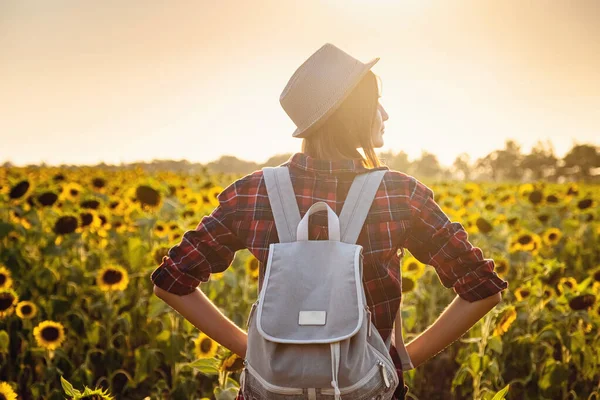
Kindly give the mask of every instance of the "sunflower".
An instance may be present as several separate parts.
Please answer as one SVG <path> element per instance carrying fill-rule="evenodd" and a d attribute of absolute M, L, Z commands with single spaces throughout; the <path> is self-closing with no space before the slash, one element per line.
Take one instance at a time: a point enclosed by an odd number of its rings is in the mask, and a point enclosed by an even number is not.
<path fill-rule="evenodd" d="M 259 276 L 259 261 L 252 255 L 246 259 L 245 267 L 246 273 L 250 276 L 252 280 L 256 280 Z"/>
<path fill-rule="evenodd" d="M 593 326 L 591 323 L 587 322 L 580 318 L 578 321 L 578 325 L 579 329 L 585 333 L 589 333 L 592 332 Z"/>
<path fill-rule="evenodd" d="M 500 257 L 496 258 L 494 263 L 495 265 L 494 270 L 499 276 L 504 277 L 505 277 L 510 269 L 510 265 L 508 261 L 504 258 L 498 258 Z"/>
<path fill-rule="evenodd" d="M 499 204 L 503 206 L 505 206 L 511 204 L 515 204 L 516 202 L 516 200 L 513 194 L 510 194 L 509 193 L 502 195 L 499 199 Z"/>
<path fill-rule="evenodd" d="M 404 258 L 401 265 L 401 270 L 403 275 L 409 275 L 417 279 L 421 277 L 425 271 L 425 264 L 418 261 L 415 257 L 411 255 Z"/>
<path fill-rule="evenodd" d="M 197 358 L 213 358 L 217 353 L 219 345 L 218 343 L 202 332 L 201 331 L 199 335 L 194 341 L 195 346 L 194 351 Z"/>
<path fill-rule="evenodd" d="M 489 221 L 482 217 L 478 217 L 475 223 L 478 229 L 478 231 L 484 234 L 487 234 L 493 231 L 493 226 Z"/>
<path fill-rule="evenodd" d="M 534 185 L 530 183 L 523 183 L 525 184 L 521 184 L 518 188 L 518 193 L 520 198 L 528 198 L 531 192 L 533 192 L 535 189 Z"/>
<path fill-rule="evenodd" d="M 544 300 L 548 300 L 550 299 L 556 295 L 556 293 L 554 289 L 550 287 L 544 287 L 542 294 Z"/>
<path fill-rule="evenodd" d="M 562 232 L 557 228 L 550 228 L 544 232 L 542 236 L 543 238 L 544 243 L 548 246 L 554 246 L 558 243 L 562 236 Z"/>
<path fill-rule="evenodd" d="M 542 241 L 541 237 L 535 233 L 526 231 L 522 231 L 515 236 L 511 241 L 509 251 L 512 253 L 518 251 L 522 251 L 529 252 L 533 255 L 537 255 L 541 247 Z"/>
<path fill-rule="evenodd" d="M 161 247 L 156 248 L 153 254 L 153 258 L 156 264 L 159 265 L 163 262 L 163 257 L 168 257 L 168 253 L 170 249 L 170 248 L 165 246 L 161 246 Z"/>
<path fill-rule="evenodd" d="M 30 182 L 26 179 L 21 181 L 16 184 L 10 189 L 9 196 L 10 199 L 15 200 L 23 198 L 25 195 L 29 190 L 31 186 Z"/>
<path fill-rule="evenodd" d="M 537 218 L 540 222 L 545 223 L 550 219 L 550 215 L 549 214 L 543 213 L 544 214 L 539 214 L 538 213 Z"/>
<path fill-rule="evenodd" d="M 65 334 L 63 325 L 61 323 L 47 320 L 42 322 L 35 327 L 33 332 L 38 346 L 40 346 L 50 350 L 53 350 L 60 346 L 65 339 Z"/>
<path fill-rule="evenodd" d="M 157 222 L 154 226 L 153 230 L 154 234 L 158 237 L 164 237 L 168 236 L 170 231 L 168 227 L 165 223 L 161 222 Z"/>
<path fill-rule="evenodd" d="M 73 400 L 114 400 L 114 397 L 109 394 L 108 389 L 97 388 L 95 389 L 90 389 L 89 387 L 85 387 L 84 393 L 76 394 Z"/>
<path fill-rule="evenodd" d="M 69 200 L 73 202 L 77 202 L 80 198 L 81 194 L 84 190 L 82 186 L 75 182 L 71 182 L 66 184 L 61 188 L 61 192 L 59 196 L 59 200 Z"/>
<path fill-rule="evenodd" d="M 119 291 L 125 290 L 128 284 L 129 280 L 128 274 L 126 270 L 120 266 L 116 265 L 109 265 L 102 268 L 98 273 L 96 281 L 101 290 L 105 292 L 110 291 Z"/>
<path fill-rule="evenodd" d="M 17 395 L 10 384 L 6 382 L 0 382 L 0 399 L 5 400 L 17 400 Z"/>
<path fill-rule="evenodd" d="M 135 193 L 135 200 L 140 202 L 142 208 L 155 209 L 160 209 L 162 204 L 162 198 L 160 192 L 153 188 L 149 186 L 145 185 L 141 185 L 136 188 Z"/>
<path fill-rule="evenodd" d="M 402 278 L 401 283 L 401 291 L 402 293 L 406 293 L 410 292 L 414 290 L 416 286 L 416 282 L 412 277 L 406 276 Z"/>
<path fill-rule="evenodd" d="M 4 318 L 12 314 L 16 305 L 18 302 L 18 295 L 13 289 L 9 288 L 0 289 L 0 318 Z"/>
<path fill-rule="evenodd" d="M 69 394 L 74 396 L 69 399 L 74 400 L 114 400 L 114 397 L 110 395 L 107 389 L 98 388 L 92 389 L 86 386 L 83 392 L 79 391 L 80 390 L 74 388 L 72 384 L 63 377 L 61 375 L 61 384 L 65 392 L 70 392 Z"/>
<path fill-rule="evenodd" d="M 0 289 L 11 288 L 13 283 L 11 273 L 5 266 L 1 265 L 0 268 Z"/>
<path fill-rule="evenodd" d="M 517 301 L 521 301 L 527 298 L 531 295 L 531 292 L 529 288 L 520 287 L 516 289 L 515 294 Z"/>
<path fill-rule="evenodd" d="M 51 191 L 46 191 L 36 197 L 37 203 L 43 207 L 50 207 L 55 204 L 58 200 L 58 195 L 55 193 Z"/>
<path fill-rule="evenodd" d="M 536 189 L 532 191 L 527 195 L 527 197 L 528 201 L 535 205 L 538 205 L 542 203 L 545 198 L 544 194 L 541 190 L 537 189 Z"/>
<path fill-rule="evenodd" d="M 72 233 L 76 231 L 78 227 L 78 220 L 75 216 L 67 215 L 62 216 L 55 222 L 53 230 L 55 234 L 60 235 L 64 235 Z"/>
<path fill-rule="evenodd" d="M 577 208 L 581 210 L 591 209 L 595 209 L 597 208 L 597 204 L 595 204 L 594 200 L 590 198 L 586 198 L 586 199 L 579 200 L 577 204 Z"/>
<path fill-rule="evenodd" d="M 178 241 L 182 238 L 183 232 L 183 230 L 179 228 L 175 229 L 177 230 L 171 230 L 171 231 L 168 236 L 169 243 L 170 242 L 174 242 Z"/>
<path fill-rule="evenodd" d="M 29 301 L 22 301 L 16 304 L 16 313 L 19 318 L 24 319 L 30 319 L 34 317 L 37 313 L 37 306 L 33 303 Z"/>
<path fill-rule="evenodd" d="M 21 211 L 16 211 L 16 209 L 14 209 L 9 211 L 9 221 L 14 223 L 16 225 L 20 225 L 24 227 L 26 231 L 27 230 L 31 229 L 32 225 L 27 218 L 23 216 L 25 212 Z"/>
<path fill-rule="evenodd" d="M 231 353 L 231 354 L 223 359 L 219 367 L 219 370 L 222 371 L 234 372 L 243 369 L 243 362 L 244 360 L 235 353 Z"/>
<path fill-rule="evenodd" d="M 562 295 L 565 291 L 569 291 L 571 290 L 577 286 L 577 282 L 574 278 L 570 277 L 562 277 L 559 281 L 556 287 L 558 293 Z"/>
<path fill-rule="evenodd" d="M 500 336 L 508 331 L 517 317 L 517 313 L 515 307 L 511 306 L 503 312 L 502 316 L 500 319 L 493 332 L 493 335 Z"/>
<path fill-rule="evenodd" d="M 594 304 L 597 298 L 592 294 L 583 294 L 572 298 L 569 302 L 569 306 L 573 311 L 581 310 L 585 310 L 591 308 Z"/>
<path fill-rule="evenodd" d="M 220 272 L 218 273 L 212 273 L 210 276 L 210 280 L 213 281 L 217 281 L 222 279 L 224 275 L 225 272 Z"/>
<path fill-rule="evenodd" d="M 215 186 L 207 190 L 206 194 L 209 201 L 212 206 L 215 206 L 219 205 L 218 195 L 223 191 L 223 187 L 219 186 Z"/>

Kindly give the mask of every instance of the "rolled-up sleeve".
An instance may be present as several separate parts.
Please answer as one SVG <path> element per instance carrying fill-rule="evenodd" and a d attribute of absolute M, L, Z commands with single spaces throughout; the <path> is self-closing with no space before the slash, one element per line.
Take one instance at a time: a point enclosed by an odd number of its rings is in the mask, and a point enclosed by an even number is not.
<path fill-rule="evenodd" d="M 448 288 L 452 288 L 462 298 L 470 302 L 476 301 L 490 296 L 507 288 L 508 282 L 500 278 L 494 270 L 495 264 L 493 260 L 484 258 L 482 250 L 469 242 L 467 233 L 462 224 L 458 222 L 452 222 L 435 201 L 433 191 L 423 183 L 415 179 L 410 197 L 411 219 L 411 225 L 403 247 L 407 248 L 419 261 L 434 267 L 443 285 Z"/>
<path fill-rule="evenodd" d="M 236 213 L 236 186 L 233 182 L 218 195 L 219 204 L 210 215 L 204 216 L 195 229 L 186 231 L 183 235 L 180 243 L 170 248 L 166 256 L 164 256 L 161 263 L 151 274 L 151 281 L 157 286 L 166 291 L 182 296 L 192 293 L 201 282 L 207 282 L 211 273 L 221 272 L 227 269 L 233 260 L 236 251 L 244 248 L 244 244 L 236 235 L 233 229 Z"/>

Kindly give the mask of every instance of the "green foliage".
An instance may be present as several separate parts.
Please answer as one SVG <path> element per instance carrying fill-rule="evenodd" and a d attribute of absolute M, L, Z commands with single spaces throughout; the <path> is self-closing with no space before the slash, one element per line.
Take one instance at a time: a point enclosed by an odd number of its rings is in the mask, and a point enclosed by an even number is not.
<path fill-rule="evenodd" d="M 149 397 L 234 399 L 239 389 L 239 373 L 223 371 L 220 363 L 229 353 L 221 347 L 214 359 L 196 358 L 193 342 L 199 331 L 153 293 L 150 275 L 157 266 L 165 249 L 178 244 L 184 231 L 195 227 L 216 205 L 203 199 L 228 184 L 238 176 L 221 174 L 159 174 L 148 178 L 140 171 L 63 171 L 69 178 L 64 182 L 51 179 L 57 171 L 41 170 L 36 175 L 17 168 L 9 170 L 4 182 L 16 182 L 24 176 L 38 176 L 32 188 L 20 201 L 9 201 L 6 192 L 0 191 L 0 263 L 12 273 L 12 287 L 21 299 L 35 303 L 38 313 L 31 319 L 21 319 L 15 311 L 0 319 L 0 379 L 26 389 L 28 398 L 75 398 L 99 390 L 121 399 L 139 399 Z M 589 398 L 598 392 L 600 348 L 600 294 L 599 191 L 597 186 L 581 184 L 491 185 L 446 183 L 432 186 L 436 200 L 454 221 L 460 221 L 468 231 L 470 241 L 498 263 L 505 259 L 509 268 L 502 274 L 510 285 L 501 304 L 479 321 L 465 336 L 416 369 L 404 373 L 413 399 L 439 398 L 464 399 L 548 399 Z M 230 267 L 201 285 L 202 291 L 236 324 L 244 329 L 250 307 L 257 297 L 257 282 L 244 271 L 249 251 L 239 251 Z M 403 294 L 403 316 L 405 339 L 409 341 L 432 324 L 456 294 L 442 286 L 433 268 L 428 268 L 415 279 L 416 286 Z M 82 198 L 99 200 L 100 208 L 92 211 L 94 222 L 70 234 L 58 235 L 53 232 L 54 222 L 63 214 L 80 216 Z M 59 321 L 65 328 L 66 340 L 53 351 L 39 346 L 32 331 L 43 320 Z M 129 281 L 124 289 L 106 293 L 97 285 L 98 270 L 113 263 L 126 269 Z M 161 194 L 169 194 L 156 209 L 142 209 L 134 199 L 136 187 L 141 184 L 152 186 Z M 511 248 L 512 241 L 524 230 L 543 238 L 535 251 Z M 33 207 L 26 201 L 50 190 L 59 193 L 62 206 Z M 108 183 L 103 191 L 93 190 L 90 178 L 101 175 Z M 80 187 L 79 198 L 72 199 L 61 190 L 76 182 Z M 544 234 L 554 227 L 561 233 L 556 243 L 546 243 Z M 542 191 L 542 202 L 532 202 L 534 190 Z M 493 229 L 480 231 L 482 217 Z"/>

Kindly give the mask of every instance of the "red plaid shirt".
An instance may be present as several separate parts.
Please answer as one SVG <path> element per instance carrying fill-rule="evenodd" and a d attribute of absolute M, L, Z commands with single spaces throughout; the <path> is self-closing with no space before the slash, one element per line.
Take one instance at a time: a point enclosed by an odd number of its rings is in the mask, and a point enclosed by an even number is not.
<path fill-rule="evenodd" d="M 434 200 L 434 193 L 430 188 L 410 175 L 381 166 L 387 171 L 378 190 L 357 242 L 363 246 L 364 261 L 363 282 L 368 303 L 371 308 L 373 322 L 384 341 L 390 336 L 401 298 L 400 260 L 406 247 L 420 262 L 434 267 L 443 285 L 454 290 L 461 297 L 471 302 L 490 296 L 508 287 L 508 283 L 500 278 L 494 271 L 494 261 L 483 257 L 481 249 L 471 244 L 462 224 L 451 221 Z M 237 250 L 247 248 L 260 262 L 260 282 L 264 274 L 269 244 L 279 242 L 262 172 L 258 170 L 239 179 L 223 190 L 218 197 L 219 205 L 210 215 L 203 218 L 196 228 L 185 232 L 180 243 L 171 248 L 151 277 L 154 284 L 167 291 L 180 295 L 190 294 L 201 282 L 208 282 L 211 273 L 221 272 L 229 267 Z M 300 212 L 303 216 L 312 204 L 324 200 L 339 215 L 354 177 L 358 173 L 368 171 L 359 160 L 318 160 L 301 153 L 295 153 L 283 166 L 288 166 Z M 326 212 L 318 212 L 310 217 L 309 240 L 328 239 Z M 392 345 L 391 353 L 402 377 L 400 361 Z"/>

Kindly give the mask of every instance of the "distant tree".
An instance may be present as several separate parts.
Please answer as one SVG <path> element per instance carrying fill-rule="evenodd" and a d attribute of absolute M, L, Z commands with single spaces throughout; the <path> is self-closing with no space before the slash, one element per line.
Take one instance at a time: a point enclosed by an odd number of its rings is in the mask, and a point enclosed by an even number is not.
<path fill-rule="evenodd" d="M 457 156 L 453 164 L 454 170 L 462 174 L 462 179 L 467 181 L 471 179 L 471 175 L 472 169 L 470 157 L 468 154 L 463 152 Z"/>
<path fill-rule="evenodd" d="M 257 170 L 259 166 L 256 162 L 241 160 L 233 156 L 228 155 L 224 155 L 216 161 L 211 162 L 206 165 L 208 169 L 214 172 L 225 173 L 234 173 L 247 174 Z"/>
<path fill-rule="evenodd" d="M 520 146 L 514 140 L 507 140 L 505 143 L 505 148 L 497 152 L 498 156 L 496 160 L 496 166 L 502 178 L 512 180 L 520 180 L 522 176 L 522 172 L 519 167 L 523 158 L 520 150 Z"/>
<path fill-rule="evenodd" d="M 490 176 L 492 180 L 497 181 L 498 179 L 521 180 L 522 176 L 522 173 L 519 167 L 523 157 L 520 151 L 520 146 L 513 140 L 510 139 L 505 142 L 505 148 L 501 150 L 496 150 L 481 158 L 476 161 L 476 168 Z"/>
<path fill-rule="evenodd" d="M 401 150 L 398 154 L 394 154 L 390 151 L 386 152 L 382 152 L 377 154 L 383 161 L 385 165 L 391 169 L 403 172 L 410 174 L 412 171 L 412 167 L 411 163 L 408 159 L 408 154 Z"/>
<path fill-rule="evenodd" d="M 283 154 L 279 154 L 271 157 L 264 163 L 259 166 L 261 168 L 265 166 L 276 166 L 280 165 L 288 160 L 292 155 L 291 153 L 287 153 Z"/>
<path fill-rule="evenodd" d="M 498 175 L 498 171 L 495 167 L 497 155 L 497 151 L 493 151 L 485 156 L 477 159 L 475 163 L 475 170 L 477 171 L 480 178 L 488 178 L 496 182 Z"/>
<path fill-rule="evenodd" d="M 577 144 L 567 153 L 563 159 L 564 162 L 563 171 L 571 169 L 573 170 L 573 174 L 576 178 L 587 182 L 592 180 L 592 170 L 600 167 L 600 156 L 598 146 L 595 146 L 587 144 Z"/>
<path fill-rule="evenodd" d="M 538 141 L 534 146 L 529 154 L 525 155 L 521 163 L 521 168 L 531 171 L 532 175 L 535 180 L 542 180 L 553 175 L 557 167 L 558 158 L 554 154 L 554 150 L 551 142 L 549 140 L 545 143 Z"/>
<path fill-rule="evenodd" d="M 415 173 L 428 178 L 434 179 L 439 178 L 439 176 L 442 171 L 442 169 L 437 158 L 435 154 L 422 150 L 420 158 L 414 161 L 414 167 Z"/>

